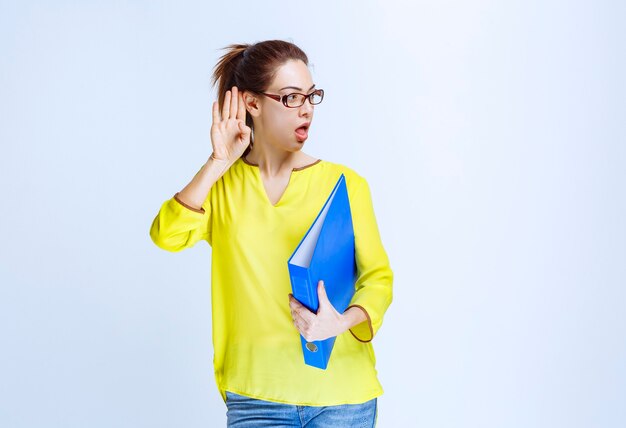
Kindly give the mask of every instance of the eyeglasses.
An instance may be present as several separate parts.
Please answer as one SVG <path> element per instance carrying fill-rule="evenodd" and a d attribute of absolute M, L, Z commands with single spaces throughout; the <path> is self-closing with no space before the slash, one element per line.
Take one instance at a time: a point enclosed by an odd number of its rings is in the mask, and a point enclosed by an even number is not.
<path fill-rule="evenodd" d="M 283 103 L 286 107 L 293 108 L 297 108 L 303 105 L 308 97 L 310 103 L 314 105 L 321 103 L 323 99 L 324 95 L 324 89 L 318 89 L 310 94 L 293 93 L 286 95 L 276 95 L 264 93 L 261 92 L 261 94 L 265 95 L 275 100 Z"/>

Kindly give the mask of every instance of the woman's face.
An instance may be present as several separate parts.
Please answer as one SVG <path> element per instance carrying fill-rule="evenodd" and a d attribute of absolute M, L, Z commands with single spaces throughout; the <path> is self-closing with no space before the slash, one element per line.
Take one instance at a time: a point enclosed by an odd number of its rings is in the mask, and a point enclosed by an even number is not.
<path fill-rule="evenodd" d="M 307 99 L 301 107 L 292 108 L 286 107 L 283 103 L 262 95 L 257 95 L 255 105 L 247 104 L 247 108 L 254 119 L 254 137 L 256 142 L 258 138 L 265 144 L 269 144 L 288 151 L 297 151 L 301 149 L 308 136 L 308 126 L 305 132 L 295 131 L 304 124 L 311 124 L 314 113 L 314 106 Z M 315 89 L 309 69 L 302 60 L 290 60 L 279 68 L 274 79 L 265 92 L 269 94 L 282 96 L 295 92 L 305 94 L 311 94 Z"/>

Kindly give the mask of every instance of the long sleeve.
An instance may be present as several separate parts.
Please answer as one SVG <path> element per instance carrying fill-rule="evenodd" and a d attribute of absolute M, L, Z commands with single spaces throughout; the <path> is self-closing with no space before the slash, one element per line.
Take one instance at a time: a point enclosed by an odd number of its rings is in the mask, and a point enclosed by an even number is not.
<path fill-rule="evenodd" d="M 349 329 L 353 335 L 358 341 L 367 342 L 372 340 L 381 326 L 384 314 L 392 301 L 393 295 L 392 291 L 393 273 L 385 250 L 382 243 L 376 220 L 369 185 L 362 176 L 351 202 L 351 208 L 355 238 L 355 246 L 357 270 L 357 280 L 355 286 L 355 293 L 347 309 L 353 306 L 361 307 L 366 313 L 368 319 Z"/>
<path fill-rule="evenodd" d="M 164 202 L 152 223 L 150 230 L 150 237 L 157 246 L 167 251 L 176 252 L 191 247 L 201 240 L 207 240 L 210 245 L 212 241 L 211 214 L 211 207 L 209 198 L 206 200 L 201 209 L 197 209 L 186 204 L 178 198 L 178 192 L 172 198 Z"/>

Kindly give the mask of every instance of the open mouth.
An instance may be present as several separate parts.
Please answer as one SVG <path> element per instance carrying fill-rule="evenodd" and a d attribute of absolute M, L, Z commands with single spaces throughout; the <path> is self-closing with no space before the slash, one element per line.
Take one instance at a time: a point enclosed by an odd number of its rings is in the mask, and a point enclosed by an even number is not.
<path fill-rule="evenodd" d="M 305 125 L 306 126 L 302 126 L 296 129 L 295 132 L 298 137 L 302 139 L 306 139 L 308 135 L 308 130 L 309 126 Z"/>

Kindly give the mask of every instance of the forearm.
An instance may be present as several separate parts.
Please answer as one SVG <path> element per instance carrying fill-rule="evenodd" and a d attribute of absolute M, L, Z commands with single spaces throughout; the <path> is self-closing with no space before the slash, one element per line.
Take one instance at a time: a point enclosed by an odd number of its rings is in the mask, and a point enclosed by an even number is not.
<path fill-rule="evenodd" d="M 232 164 L 225 161 L 215 160 L 212 155 L 196 175 L 192 179 L 178 194 L 177 198 L 184 204 L 196 210 L 201 210 L 202 205 L 206 199 L 212 187 L 221 177 L 224 173 Z"/>
<path fill-rule="evenodd" d="M 343 323 L 344 321 L 343 331 L 347 331 L 349 329 L 362 322 L 367 320 L 367 317 L 364 311 L 359 307 L 354 306 L 347 309 L 343 314 Z"/>

